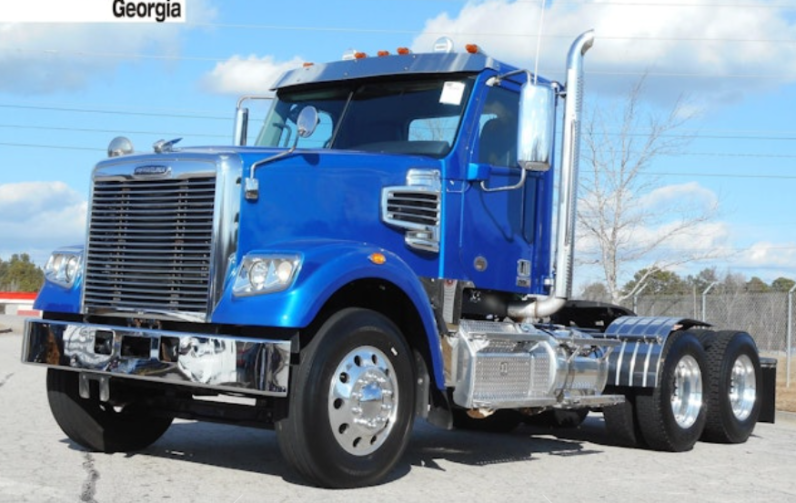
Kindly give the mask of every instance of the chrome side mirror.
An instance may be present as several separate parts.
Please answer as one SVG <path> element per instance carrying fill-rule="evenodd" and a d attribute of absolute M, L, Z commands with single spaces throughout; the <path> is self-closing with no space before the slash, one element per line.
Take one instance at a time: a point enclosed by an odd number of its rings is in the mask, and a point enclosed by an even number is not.
<path fill-rule="evenodd" d="M 247 142 L 248 130 L 249 112 L 248 108 L 239 106 L 236 110 L 233 137 L 233 144 L 236 146 L 245 146 Z"/>
<path fill-rule="evenodd" d="M 549 170 L 551 166 L 555 133 L 556 113 L 556 93 L 552 86 L 526 81 L 522 86 L 520 98 L 519 124 L 517 146 L 518 144 L 518 161 L 521 167 L 526 170 L 543 172 Z"/>
<path fill-rule="evenodd" d="M 308 138 L 313 134 L 319 122 L 319 115 L 317 110 L 313 105 L 308 105 L 302 109 L 296 121 L 297 129 L 298 133 L 296 141 L 297 143 L 298 138 Z"/>
<path fill-rule="evenodd" d="M 272 96 L 243 96 L 237 102 L 234 125 L 233 138 L 233 145 L 238 146 L 243 146 L 247 145 L 247 140 L 249 127 L 249 117 L 250 115 L 249 108 L 243 106 L 246 101 L 260 100 L 261 101 L 271 101 L 275 98 Z"/>

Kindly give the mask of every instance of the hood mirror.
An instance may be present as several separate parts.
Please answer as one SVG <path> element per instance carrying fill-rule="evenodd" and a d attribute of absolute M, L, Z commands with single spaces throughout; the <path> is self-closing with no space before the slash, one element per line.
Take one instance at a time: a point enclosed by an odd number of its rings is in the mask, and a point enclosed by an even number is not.
<path fill-rule="evenodd" d="M 298 134 L 298 137 L 305 138 L 312 136 L 319 122 L 319 115 L 317 110 L 314 106 L 310 105 L 304 107 L 299 114 L 296 122 Z"/>

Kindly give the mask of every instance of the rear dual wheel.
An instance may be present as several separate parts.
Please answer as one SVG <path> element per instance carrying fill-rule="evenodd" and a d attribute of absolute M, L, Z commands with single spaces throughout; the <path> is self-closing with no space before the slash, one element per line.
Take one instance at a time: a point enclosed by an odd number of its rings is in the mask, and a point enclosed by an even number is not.
<path fill-rule="evenodd" d="M 691 449 L 702 433 L 706 420 L 704 376 L 707 366 L 705 352 L 696 336 L 688 332 L 675 332 L 669 336 L 664 347 L 656 387 L 652 389 L 637 388 L 607 389 L 606 394 L 625 393 L 625 403 L 603 408 L 607 432 L 617 444 L 632 447 L 646 446 L 656 450 L 671 451 L 685 451 Z"/>
<path fill-rule="evenodd" d="M 707 387 L 708 393 L 708 413 L 702 440 L 725 443 L 741 443 L 746 441 L 752 433 L 759 417 L 761 405 L 762 375 L 758 352 L 754 341 L 748 333 L 736 331 L 719 331 L 706 336 L 703 341 L 706 348 L 708 367 Z"/>
<path fill-rule="evenodd" d="M 622 445 L 637 446 L 647 445 L 655 450 L 682 451 L 691 449 L 697 440 L 727 443 L 742 443 L 749 438 L 759 417 L 761 404 L 762 375 L 757 348 L 752 338 L 746 332 L 695 330 L 672 334 L 667 341 L 657 387 L 653 390 L 626 390 L 626 403 L 604 409 L 604 417 L 609 434 Z"/>
<path fill-rule="evenodd" d="M 621 390 L 610 388 L 605 390 L 605 394 L 624 394 L 625 400 L 623 403 L 606 407 L 602 411 L 607 432 L 610 438 L 618 445 L 628 447 L 641 447 L 645 446 L 637 418 L 636 409 L 636 392 L 629 388 Z"/>
<path fill-rule="evenodd" d="M 636 397 L 636 410 L 639 428 L 646 444 L 653 449 L 665 451 L 683 451 L 690 450 L 702 434 L 707 419 L 705 400 L 705 375 L 707 367 L 705 352 L 695 335 L 687 332 L 674 332 L 668 339 L 662 355 L 662 363 L 657 385 L 653 390 L 640 390 Z"/>

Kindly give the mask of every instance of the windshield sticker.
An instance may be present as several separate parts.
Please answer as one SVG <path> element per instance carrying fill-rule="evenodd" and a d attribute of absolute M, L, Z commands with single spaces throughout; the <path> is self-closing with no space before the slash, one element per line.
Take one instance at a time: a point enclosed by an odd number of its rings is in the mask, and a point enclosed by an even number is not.
<path fill-rule="evenodd" d="M 461 103 L 465 88 L 465 84 L 461 82 L 445 82 L 439 101 L 442 104 L 456 105 L 457 106 L 461 104 Z"/>

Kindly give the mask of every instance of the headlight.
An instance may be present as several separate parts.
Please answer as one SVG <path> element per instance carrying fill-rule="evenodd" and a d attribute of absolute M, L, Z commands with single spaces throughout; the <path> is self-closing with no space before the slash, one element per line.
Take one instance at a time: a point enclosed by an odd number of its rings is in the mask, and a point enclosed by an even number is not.
<path fill-rule="evenodd" d="M 54 252 L 50 257 L 44 269 L 45 276 L 46 280 L 67 288 L 71 288 L 75 282 L 80 273 L 82 262 L 82 251 L 70 249 L 62 249 Z"/>
<path fill-rule="evenodd" d="M 278 292 L 289 288 L 297 274 L 301 263 L 300 257 L 295 255 L 248 255 L 244 258 L 237 275 L 233 291 L 236 296 L 246 296 Z"/>

